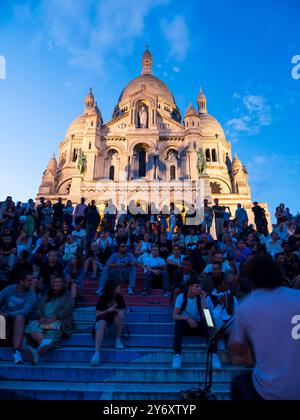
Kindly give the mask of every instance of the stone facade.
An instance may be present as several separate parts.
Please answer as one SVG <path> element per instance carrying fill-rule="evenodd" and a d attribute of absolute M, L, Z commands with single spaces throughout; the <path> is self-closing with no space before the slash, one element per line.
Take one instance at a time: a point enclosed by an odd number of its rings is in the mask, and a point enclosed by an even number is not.
<path fill-rule="evenodd" d="M 252 203 L 246 168 L 236 155 L 233 159 L 231 145 L 218 121 L 208 113 L 206 96 L 200 91 L 197 101 L 198 107 L 197 111 L 190 103 L 183 120 L 172 94 L 166 85 L 152 74 L 152 55 L 147 49 L 142 58 L 142 74 L 127 85 L 121 94 L 110 121 L 104 123 L 92 91 L 86 96 L 84 114 L 75 119 L 68 129 L 64 141 L 60 144 L 58 162 L 53 156 L 44 174 L 37 198 L 44 197 L 53 201 L 61 196 L 65 202 L 68 198 L 76 204 L 83 195 L 87 199 L 95 199 L 99 204 L 110 197 L 118 207 L 133 199 L 148 202 L 155 201 L 160 208 L 163 204 L 165 194 L 169 192 L 170 201 L 181 202 L 185 192 L 197 206 L 204 197 L 211 202 L 215 198 L 219 198 L 221 203 L 228 205 L 233 212 L 240 201 L 248 211 L 252 221 L 251 203 Z M 199 177 L 197 163 L 199 149 L 206 155 L 206 171 Z M 78 156 L 82 152 L 86 160 L 86 170 L 78 170 Z M 263 204 L 264 208 L 268 211 L 267 205 Z"/>

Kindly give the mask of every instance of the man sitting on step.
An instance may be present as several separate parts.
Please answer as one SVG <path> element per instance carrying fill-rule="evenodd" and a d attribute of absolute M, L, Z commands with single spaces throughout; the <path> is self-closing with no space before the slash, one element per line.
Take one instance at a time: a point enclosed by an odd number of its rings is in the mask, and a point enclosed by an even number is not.
<path fill-rule="evenodd" d="M 144 278 L 144 288 L 141 296 L 148 296 L 149 290 L 151 288 L 153 280 L 161 280 L 164 288 L 165 297 L 171 296 L 171 293 L 169 291 L 169 277 L 168 277 L 166 261 L 159 256 L 159 249 L 158 245 L 153 245 L 151 251 L 151 255 L 145 257 L 143 262 L 144 262 L 145 271 Z"/>
<path fill-rule="evenodd" d="M 32 291 L 33 281 L 32 273 L 21 273 L 17 284 L 9 286 L 0 292 L 0 315 L 4 317 L 6 322 L 6 335 L 8 339 L 12 338 L 13 342 L 14 352 L 13 357 L 14 363 L 18 365 L 23 363 L 21 352 L 25 325 L 29 315 L 36 302 L 36 294 Z"/>
<path fill-rule="evenodd" d="M 182 361 L 181 355 L 182 351 L 183 336 L 194 336 L 203 337 L 209 339 L 214 333 L 214 328 L 209 328 L 206 322 L 203 311 L 203 306 L 207 307 L 205 295 L 201 288 L 201 283 L 199 279 L 195 278 L 191 278 L 187 283 L 187 287 L 186 291 L 177 297 L 173 314 L 173 318 L 175 322 L 174 355 L 172 369 L 180 369 Z M 212 349 L 213 355 L 213 368 L 217 370 L 221 370 L 221 363 L 218 355 L 217 354 L 217 344 L 215 344 Z M 208 307 L 212 315 L 213 312 L 213 307 Z"/>
<path fill-rule="evenodd" d="M 108 260 L 102 272 L 100 277 L 99 286 L 96 294 L 100 296 L 103 294 L 104 288 L 109 278 L 121 283 L 128 283 L 128 296 L 132 296 L 134 294 L 134 290 L 136 283 L 136 269 L 137 263 L 136 259 L 133 254 L 127 251 L 127 244 L 124 242 L 120 242 L 118 249 L 118 252 L 113 254 Z"/>

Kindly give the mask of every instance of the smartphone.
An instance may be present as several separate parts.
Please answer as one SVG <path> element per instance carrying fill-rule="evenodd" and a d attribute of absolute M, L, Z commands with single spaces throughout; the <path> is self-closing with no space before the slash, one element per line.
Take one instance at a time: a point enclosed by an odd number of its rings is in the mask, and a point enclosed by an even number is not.
<path fill-rule="evenodd" d="M 215 327 L 214 324 L 213 320 L 210 313 L 209 309 L 205 308 L 203 308 L 203 310 L 206 322 L 208 327 L 214 328 Z"/>

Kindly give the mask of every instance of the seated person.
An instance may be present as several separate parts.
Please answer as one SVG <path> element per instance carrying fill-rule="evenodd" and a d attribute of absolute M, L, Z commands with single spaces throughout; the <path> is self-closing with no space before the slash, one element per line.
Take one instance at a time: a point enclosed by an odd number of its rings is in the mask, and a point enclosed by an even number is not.
<path fill-rule="evenodd" d="M 35 304 L 36 300 L 35 294 L 32 290 L 33 282 L 32 274 L 26 273 L 22 273 L 18 279 L 18 283 L 6 288 L 0 292 L 0 315 L 6 319 L 6 327 L 8 340 L 12 338 L 14 350 L 13 359 L 15 364 L 23 364 L 23 361 L 21 353 L 24 330 L 26 322 L 30 312 Z"/>
<path fill-rule="evenodd" d="M 196 279 L 191 279 L 187 284 L 187 288 L 184 293 L 181 294 L 177 297 L 173 314 L 173 318 L 175 322 L 174 353 L 173 363 L 172 365 L 173 369 L 180 369 L 182 361 L 181 359 L 183 336 L 195 336 L 204 337 L 208 339 L 212 336 L 215 330 L 208 327 L 203 312 L 203 306 L 202 301 L 205 300 L 205 294 L 202 290 L 200 281 Z M 221 370 L 221 363 L 217 353 L 217 344 L 215 344 L 212 349 L 213 353 L 213 368 L 217 370 Z M 212 315 L 213 308 L 208 306 L 208 308 Z"/>
<path fill-rule="evenodd" d="M 195 229 L 191 229 L 189 235 L 186 236 L 185 240 L 185 244 L 186 248 L 192 250 L 197 248 L 197 244 L 199 239 L 199 235 L 196 234 Z"/>
<path fill-rule="evenodd" d="M 144 260 L 144 288 L 142 292 L 142 296 L 148 296 L 153 280 L 158 278 L 162 280 L 165 296 L 166 297 L 172 296 L 169 290 L 169 280 L 165 260 L 159 256 L 159 247 L 154 244 L 151 250 L 151 255 L 147 256 Z"/>
<path fill-rule="evenodd" d="M 213 313 L 212 313 L 216 328 L 221 328 L 235 313 L 238 306 L 238 302 L 230 288 L 230 283 L 227 277 L 223 274 L 215 280 L 215 287 L 211 294 L 207 298 L 207 302 L 209 307 L 214 307 Z M 222 348 L 224 349 L 224 342 L 221 340 Z"/>
<path fill-rule="evenodd" d="M 63 277 L 53 276 L 50 283 L 50 288 L 47 294 L 40 301 L 37 311 L 37 319 L 29 323 L 24 332 L 29 336 L 27 350 L 32 364 L 38 364 L 39 356 L 45 353 L 52 348 L 59 345 L 61 340 L 71 335 L 73 322 L 72 317 L 73 308 L 74 304 L 74 300 L 66 289 Z"/>
<path fill-rule="evenodd" d="M 58 255 L 57 251 L 53 250 L 50 250 L 47 257 L 47 261 L 41 266 L 39 275 L 43 282 L 43 287 L 45 288 L 49 288 L 50 284 L 50 278 L 53 276 L 62 276 L 63 274 L 63 266 L 59 263 L 58 259 Z"/>
<path fill-rule="evenodd" d="M 65 243 L 62 248 L 63 254 L 62 258 L 65 263 L 68 263 L 76 254 L 78 250 L 78 246 L 76 241 L 75 240 L 72 235 L 68 235 Z"/>
<path fill-rule="evenodd" d="M 96 279 L 98 270 L 102 270 L 103 266 L 101 262 L 100 261 L 100 251 L 99 246 L 97 242 L 96 242 L 91 245 L 89 250 L 88 250 L 84 264 L 84 271 L 85 277 L 87 274 L 90 266 L 92 269 L 92 279 Z"/>
<path fill-rule="evenodd" d="M 231 267 L 228 261 L 224 259 L 222 252 L 214 252 L 212 258 L 212 262 L 206 265 L 206 266 L 203 271 L 206 274 L 208 274 L 212 272 L 213 268 L 213 264 L 221 264 L 222 268 L 222 272 L 230 274 L 232 273 Z"/>
<path fill-rule="evenodd" d="M 85 274 L 83 268 L 82 259 L 80 254 L 78 254 L 70 260 L 64 271 L 64 275 L 65 281 L 68 287 L 71 291 L 71 295 L 75 300 L 81 290 L 83 290 L 83 283 L 85 276 Z"/>
<path fill-rule="evenodd" d="M 83 227 L 79 224 L 78 223 L 75 227 L 75 228 L 72 233 L 73 239 L 74 237 L 76 244 L 77 242 L 78 249 L 82 250 L 84 251 L 86 247 L 86 230 L 82 228 Z"/>
<path fill-rule="evenodd" d="M 116 333 L 115 347 L 118 351 L 124 349 L 121 339 L 125 324 L 125 310 L 126 306 L 120 288 L 120 284 L 114 280 L 108 280 L 105 285 L 103 294 L 99 300 L 96 309 L 96 322 L 94 330 L 95 346 L 95 353 L 91 361 L 91 366 L 98 366 L 100 362 L 100 351 L 104 336 L 105 330 L 112 325 L 115 325 Z"/>
<path fill-rule="evenodd" d="M 184 260 L 184 258 L 181 254 L 181 250 L 179 246 L 177 245 L 176 245 L 173 247 L 173 251 L 172 255 L 167 258 L 167 267 L 170 283 L 173 288 L 174 285 L 174 273 L 181 267 Z"/>
<path fill-rule="evenodd" d="M 101 231 L 98 238 L 97 238 L 96 242 L 99 247 L 99 254 L 98 254 L 100 262 L 103 264 L 105 264 L 107 260 L 108 260 L 112 253 L 113 245 L 113 241 L 108 231 Z"/>
<path fill-rule="evenodd" d="M 196 279 L 199 280 L 199 276 L 197 272 L 193 269 L 193 265 L 191 259 L 187 257 L 183 260 L 183 261 L 182 265 L 174 272 L 174 288 L 175 288 L 174 292 L 174 296 L 172 300 L 176 299 L 178 295 L 182 293 L 186 290 L 188 282 L 192 279 Z"/>
<path fill-rule="evenodd" d="M 11 272 L 12 272 L 15 265 L 16 264 L 17 256 L 16 257 L 17 252 L 16 243 L 11 236 L 2 236 L 0 240 L 0 268 L 4 268 Z"/>
<path fill-rule="evenodd" d="M 159 255 L 166 260 L 172 251 L 172 241 L 167 239 L 167 237 L 166 233 L 161 233 L 160 236 L 160 238 L 158 242 L 159 250 Z"/>
<path fill-rule="evenodd" d="M 137 262 L 133 254 L 127 251 L 127 245 L 124 241 L 119 244 L 118 252 L 113 254 L 112 255 L 107 262 L 101 274 L 98 289 L 96 293 L 101 296 L 103 294 L 105 285 L 109 277 L 120 283 L 128 283 L 128 296 L 132 296 L 134 294 L 134 290 L 136 283 L 136 270 Z"/>
<path fill-rule="evenodd" d="M 144 253 L 148 253 L 148 255 L 151 251 L 152 244 L 151 240 L 151 236 L 149 233 L 145 233 L 143 236 L 143 240 L 139 241 L 135 249 L 135 255 L 138 257 L 144 254 Z"/>

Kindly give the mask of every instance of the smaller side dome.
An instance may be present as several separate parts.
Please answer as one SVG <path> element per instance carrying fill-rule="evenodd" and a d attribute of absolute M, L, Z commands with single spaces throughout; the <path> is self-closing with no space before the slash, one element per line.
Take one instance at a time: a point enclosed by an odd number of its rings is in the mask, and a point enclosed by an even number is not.
<path fill-rule="evenodd" d="M 185 114 L 184 119 L 185 119 L 189 117 L 195 117 L 199 118 L 199 116 L 196 109 L 194 107 L 191 101 L 190 104 Z"/>
<path fill-rule="evenodd" d="M 47 167 L 47 170 L 56 171 L 57 169 L 57 161 L 54 153 L 53 156 L 50 160 Z"/>
<path fill-rule="evenodd" d="M 233 171 L 234 170 L 243 169 L 243 166 L 241 161 L 238 157 L 236 153 L 233 161 L 232 164 Z"/>

